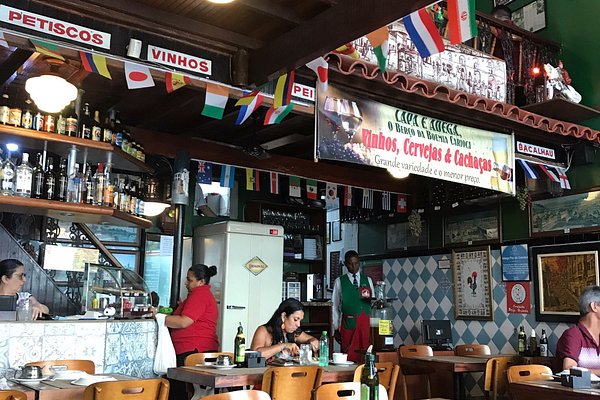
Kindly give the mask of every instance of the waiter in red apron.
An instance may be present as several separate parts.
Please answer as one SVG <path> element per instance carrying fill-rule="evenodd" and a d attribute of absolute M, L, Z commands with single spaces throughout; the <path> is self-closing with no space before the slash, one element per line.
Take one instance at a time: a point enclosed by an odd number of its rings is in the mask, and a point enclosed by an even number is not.
<path fill-rule="evenodd" d="M 348 354 L 348 360 L 356 362 L 362 362 L 364 355 L 355 351 L 359 349 L 365 350 L 370 345 L 370 320 L 371 298 L 374 290 L 371 278 L 360 272 L 360 260 L 358 254 L 354 249 L 345 253 L 344 262 L 348 272 L 336 279 L 334 283 L 332 299 L 333 307 L 333 326 L 336 332 L 336 338 L 341 341 L 342 352 Z"/>

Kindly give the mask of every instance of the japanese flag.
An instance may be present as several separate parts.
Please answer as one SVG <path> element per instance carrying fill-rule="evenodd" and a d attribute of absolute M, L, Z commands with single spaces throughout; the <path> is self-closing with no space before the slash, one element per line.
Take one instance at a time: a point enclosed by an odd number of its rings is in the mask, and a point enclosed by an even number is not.
<path fill-rule="evenodd" d="M 155 86 L 152 76 L 148 67 L 140 65 L 127 62 L 124 62 L 124 67 L 128 89 L 135 89 L 146 88 Z"/>

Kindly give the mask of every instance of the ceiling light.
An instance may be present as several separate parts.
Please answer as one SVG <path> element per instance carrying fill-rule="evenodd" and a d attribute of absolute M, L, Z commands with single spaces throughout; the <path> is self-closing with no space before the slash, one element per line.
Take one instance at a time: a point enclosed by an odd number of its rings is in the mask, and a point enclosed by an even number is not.
<path fill-rule="evenodd" d="M 26 81 L 25 89 L 40 110 L 49 113 L 56 113 L 60 111 L 67 105 L 77 97 L 77 88 L 72 84 L 68 82 L 63 78 L 56 75 L 46 74 L 38 77 L 30 78 Z"/>
<path fill-rule="evenodd" d="M 233 2 L 235 0 L 209 0 L 209 2 L 217 4 L 225 4 Z"/>
<path fill-rule="evenodd" d="M 7 143 L 6 146 L 7 150 L 11 152 L 16 152 L 18 150 L 19 146 L 17 144 L 13 143 Z"/>
<path fill-rule="evenodd" d="M 386 170 L 395 178 L 400 179 L 401 179 L 405 178 L 409 176 L 409 172 L 408 172 L 405 170 L 398 168 L 390 168 Z"/>
<path fill-rule="evenodd" d="M 171 205 L 170 204 L 159 202 L 152 201 L 148 202 L 144 202 L 144 210 L 143 215 L 151 217 L 156 216 L 160 214 L 167 208 Z"/>

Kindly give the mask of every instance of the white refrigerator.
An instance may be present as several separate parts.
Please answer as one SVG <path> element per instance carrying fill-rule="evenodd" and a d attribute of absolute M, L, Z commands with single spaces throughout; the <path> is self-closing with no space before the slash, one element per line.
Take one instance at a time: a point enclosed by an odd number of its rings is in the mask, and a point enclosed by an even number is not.
<path fill-rule="evenodd" d="M 193 241 L 193 262 L 217 266 L 217 275 L 211 278 L 210 283 L 219 308 L 217 331 L 221 346 L 221 351 L 233 352 L 235 337 L 239 323 L 241 322 L 246 336 L 246 345 L 248 349 L 254 333 L 257 327 L 267 322 L 281 301 L 283 273 L 283 227 L 245 222 L 228 221 L 197 227 L 194 232 Z"/>

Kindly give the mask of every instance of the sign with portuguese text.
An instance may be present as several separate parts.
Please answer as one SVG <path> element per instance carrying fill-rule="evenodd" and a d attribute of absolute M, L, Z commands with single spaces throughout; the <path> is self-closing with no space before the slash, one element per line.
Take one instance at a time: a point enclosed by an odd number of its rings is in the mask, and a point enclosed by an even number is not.
<path fill-rule="evenodd" d="M 370 100 L 359 98 L 330 84 L 326 92 L 318 92 L 317 103 L 317 133 L 316 158 L 350 162 L 369 165 L 387 169 L 391 172 L 405 172 L 498 191 L 515 195 L 515 186 L 513 177 L 514 165 L 514 136 L 469 127 L 415 113 Z"/>

